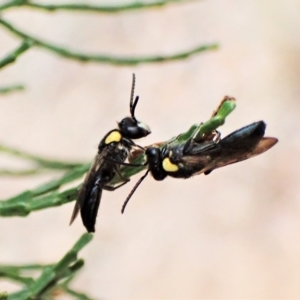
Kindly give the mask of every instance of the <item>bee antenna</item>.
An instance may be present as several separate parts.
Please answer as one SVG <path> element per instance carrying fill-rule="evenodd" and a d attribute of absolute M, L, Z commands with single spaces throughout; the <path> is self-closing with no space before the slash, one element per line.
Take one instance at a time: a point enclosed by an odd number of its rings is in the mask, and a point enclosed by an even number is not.
<path fill-rule="evenodd" d="M 144 175 L 140 178 L 131 191 L 127 197 L 122 207 L 121 212 L 123 214 L 128 203 L 130 199 L 136 190 L 142 182 L 147 176 L 149 172 L 150 169 L 148 169 Z"/>
<path fill-rule="evenodd" d="M 137 121 L 134 114 L 136 106 L 138 102 L 139 98 L 139 96 L 136 96 L 135 100 L 133 102 L 134 97 L 135 83 L 135 75 L 133 72 L 132 86 L 131 90 L 130 103 L 130 112 L 133 119 L 137 122 Z"/>

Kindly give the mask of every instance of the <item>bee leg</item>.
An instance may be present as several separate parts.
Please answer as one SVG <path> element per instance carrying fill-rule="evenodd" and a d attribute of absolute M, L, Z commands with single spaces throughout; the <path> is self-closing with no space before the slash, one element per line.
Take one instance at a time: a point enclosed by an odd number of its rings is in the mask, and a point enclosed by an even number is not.
<path fill-rule="evenodd" d="M 134 167 L 139 167 L 146 166 L 147 164 L 147 162 L 139 164 L 128 163 L 126 162 L 122 162 L 112 159 L 105 157 L 103 157 L 104 160 L 108 162 L 116 165 L 120 165 Z"/>
<path fill-rule="evenodd" d="M 193 141 L 193 137 L 189 138 L 191 139 L 188 139 L 184 146 L 183 150 L 183 154 L 189 153 L 188 152 L 188 150 Z"/>
<path fill-rule="evenodd" d="M 131 180 L 123 180 L 125 181 L 120 184 L 116 186 L 108 185 L 103 186 L 102 189 L 109 191 L 113 191 L 119 188 L 124 185 Z"/>
<path fill-rule="evenodd" d="M 199 127 L 196 128 L 193 134 L 187 141 L 184 146 L 183 151 L 184 154 L 188 153 L 188 150 L 190 146 L 194 141 L 196 137 L 200 130 L 201 126 L 204 123 L 200 123 Z"/>
<path fill-rule="evenodd" d="M 123 177 L 121 173 L 120 174 L 120 170 L 118 166 L 115 166 L 114 169 L 116 173 L 122 181 L 126 182 L 122 184 L 124 184 L 129 181 L 130 181 L 130 178 L 127 178 Z"/>
<path fill-rule="evenodd" d="M 221 133 L 219 131 L 215 130 L 215 136 L 213 140 L 216 142 L 214 143 L 216 143 L 220 142 L 221 138 Z"/>

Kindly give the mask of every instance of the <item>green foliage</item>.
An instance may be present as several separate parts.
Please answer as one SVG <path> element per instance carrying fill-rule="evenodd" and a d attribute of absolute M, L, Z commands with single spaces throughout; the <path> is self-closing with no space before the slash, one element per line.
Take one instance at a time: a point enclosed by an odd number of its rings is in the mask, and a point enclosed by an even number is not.
<path fill-rule="evenodd" d="M 83 268 L 84 262 L 82 259 L 78 259 L 78 252 L 92 240 L 92 234 L 87 234 L 82 235 L 72 248 L 56 263 L 51 265 L 38 265 L 8 266 L 0 265 L 0 276 L 5 277 L 23 286 L 23 290 L 9 295 L 7 299 L 10 300 L 45 299 L 52 299 L 52 296 L 59 293 L 64 293 L 72 295 L 76 299 L 83 300 L 92 299 L 81 293 L 76 292 L 69 286 L 74 277 L 79 269 Z M 34 278 L 34 274 L 37 270 L 41 274 L 36 278 Z M 25 270 L 27 275 L 28 274 L 34 273 L 30 276 L 23 275 Z"/>

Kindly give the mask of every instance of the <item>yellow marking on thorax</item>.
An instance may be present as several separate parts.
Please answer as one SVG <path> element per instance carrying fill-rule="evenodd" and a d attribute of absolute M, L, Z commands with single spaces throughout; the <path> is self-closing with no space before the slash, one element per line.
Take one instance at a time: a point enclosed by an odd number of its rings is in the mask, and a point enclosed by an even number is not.
<path fill-rule="evenodd" d="M 107 136 L 105 140 L 105 144 L 109 144 L 113 142 L 120 142 L 122 138 L 122 134 L 121 136 L 120 132 L 116 131 L 111 132 L 108 136 Z"/>
<path fill-rule="evenodd" d="M 163 169 L 168 172 L 175 172 L 179 170 L 179 167 L 175 164 L 172 163 L 169 158 L 165 158 L 162 163 Z"/>

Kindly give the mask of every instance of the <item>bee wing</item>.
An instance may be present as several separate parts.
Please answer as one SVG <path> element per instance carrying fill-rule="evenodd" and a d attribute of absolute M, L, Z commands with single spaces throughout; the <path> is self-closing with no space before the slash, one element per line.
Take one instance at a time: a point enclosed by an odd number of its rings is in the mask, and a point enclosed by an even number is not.
<path fill-rule="evenodd" d="M 203 173 L 208 174 L 213 170 L 217 168 L 223 167 L 227 165 L 239 162 L 256 156 L 263 153 L 268 150 L 275 145 L 279 141 L 275 138 L 269 137 L 264 137 L 252 148 L 245 148 L 239 149 L 234 147 L 233 149 L 223 149 L 218 145 L 215 149 L 208 151 L 204 151 L 201 155 L 191 156 L 184 157 L 184 161 L 188 167 L 189 164 L 191 169 L 196 167 L 194 166 L 199 166 L 198 171 L 196 171 L 194 175 Z"/>
<path fill-rule="evenodd" d="M 188 149 L 188 155 L 184 156 L 183 159 L 186 167 L 194 171 L 194 174 L 199 174 L 203 173 L 208 174 L 214 169 L 245 160 L 265 152 L 276 144 L 278 140 L 276 138 L 264 137 L 266 125 L 263 121 L 259 121 L 246 126 L 233 132 L 220 141 L 220 142 L 213 145 L 209 144 L 204 146 L 201 144 L 192 146 L 192 149 Z"/>
<path fill-rule="evenodd" d="M 97 215 L 100 203 L 102 192 L 102 188 L 101 188 L 96 179 L 96 181 L 90 193 L 83 203 L 82 207 L 81 208 L 81 216 L 83 223 L 86 228 L 88 232 L 95 232 L 95 227 Z"/>
<path fill-rule="evenodd" d="M 92 208 L 93 207 L 99 206 L 101 194 L 101 189 L 97 189 L 95 185 L 97 182 L 97 178 L 105 157 L 108 151 L 108 148 L 106 148 L 96 155 L 93 163 L 90 168 L 79 191 L 78 195 L 77 200 L 74 207 L 70 222 L 70 226 L 77 216 L 79 212 L 84 205 L 86 201 L 92 204 Z M 99 202 L 97 206 L 97 201 Z"/>

